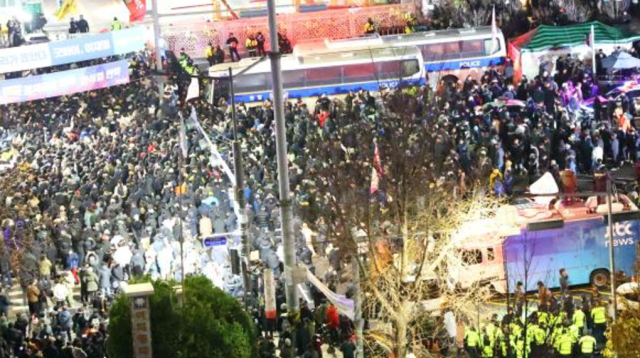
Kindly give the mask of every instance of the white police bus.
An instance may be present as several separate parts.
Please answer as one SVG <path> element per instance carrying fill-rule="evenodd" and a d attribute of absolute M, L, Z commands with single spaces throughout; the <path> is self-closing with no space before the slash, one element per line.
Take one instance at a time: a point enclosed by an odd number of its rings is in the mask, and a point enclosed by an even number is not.
<path fill-rule="evenodd" d="M 474 28 L 453 29 L 398 35 L 382 36 L 376 35 L 345 39 L 307 42 L 296 45 L 292 55 L 286 55 L 282 57 L 283 80 L 284 89 L 289 98 L 309 97 L 324 94 L 343 94 L 358 89 L 377 90 L 382 86 L 395 89 L 399 83 L 424 84 L 428 81 L 434 87 L 438 81 L 464 79 L 469 76 L 477 80 L 490 67 L 503 65 L 506 55 L 506 42 L 500 30 L 494 37 L 490 26 Z M 265 61 L 257 65 L 235 80 L 236 100 L 248 102 L 261 101 L 269 98 L 271 90 L 270 63 Z M 236 74 L 260 59 L 251 58 L 235 63 L 226 63 L 212 66 L 208 72 L 214 77 L 227 77 L 230 66 Z"/>
<path fill-rule="evenodd" d="M 358 38 L 319 41 L 303 43 L 296 46 L 294 53 L 300 56 L 311 55 L 319 52 L 340 51 L 356 48 L 395 47 L 417 46 L 422 54 L 423 62 L 430 84 L 435 85 L 437 81 L 444 79 L 456 80 L 460 79 L 464 80 L 468 75 L 477 80 L 481 75 L 492 66 L 498 66 L 503 65 L 506 57 L 506 43 L 502 33 L 499 29 L 495 36 L 495 42 L 491 26 L 473 28 L 451 29 L 398 35 L 380 36 L 376 35 Z"/>
<path fill-rule="evenodd" d="M 292 98 L 314 97 L 324 94 L 331 95 L 342 94 L 362 89 L 376 91 L 382 87 L 397 88 L 401 83 L 421 85 L 425 83 L 425 74 L 420 51 L 416 46 L 364 49 L 349 51 L 333 51 L 305 56 L 287 55 L 282 57 L 281 64 L 285 97 Z M 272 89 L 270 61 L 262 61 L 241 75 L 234 78 L 235 101 L 250 102 L 263 101 L 270 98 Z M 209 69 L 209 75 L 215 78 L 227 78 L 229 66 L 235 74 L 254 64 L 259 58 L 248 58 L 235 63 L 226 63 L 215 65 Z M 217 92 L 226 81 L 217 81 L 216 90 Z"/>

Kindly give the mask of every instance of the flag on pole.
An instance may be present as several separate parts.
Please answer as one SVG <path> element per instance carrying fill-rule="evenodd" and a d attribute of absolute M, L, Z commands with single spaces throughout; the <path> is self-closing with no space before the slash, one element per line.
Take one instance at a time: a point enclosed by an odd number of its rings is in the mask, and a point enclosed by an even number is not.
<path fill-rule="evenodd" d="M 130 13 L 129 21 L 132 23 L 137 21 L 141 21 L 144 19 L 146 12 L 146 0 L 124 0 L 124 4 L 125 3 Z"/>
<path fill-rule="evenodd" d="M 379 187 L 379 177 L 377 172 L 374 167 L 372 167 L 371 182 L 370 190 L 370 194 L 373 194 L 378 191 Z"/>
<path fill-rule="evenodd" d="M 589 39 L 589 45 L 591 49 L 592 57 L 592 72 L 595 77 L 596 71 L 596 60 L 595 39 L 595 31 L 594 26 L 592 23 L 590 30 Z"/>
<path fill-rule="evenodd" d="M 188 144 L 186 132 L 186 128 L 183 116 L 180 113 L 180 120 L 179 139 L 179 143 L 182 154 L 184 158 L 187 158 L 188 154 Z"/>
<path fill-rule="evenodd" d="M 495 4 L 492 9 L 492 18 L 491 22 L 492 34 L 492 41 L 491 54 L 494 54 L 498 49 L 498 29 L 496 21 L 495 10 Z"/>
<path fill-rule="evenodd" d="M 57 11 L 56 10 L 55 15 L 58 21 L 62 21 L 69 14 L 77 12 L 77 9 L 76 0 L 65 0 L 61 5 Z"/>
<path fill-rule="evenodd" d="M 199 98 L 200 94 L 200 88 L 198 78 L 192 76 L 191 81 L 187 91 L 186 102 L 190 100 L 195 98 Z"/>
<path fill-rule="evenodd" d="M 374 153 L 371 178 L 370 194 L 377 192 L 379 188 L 379 184 L 380 176 L 384 174 L 383 169 L 381 163 L 379 150 L 376 139 L 374 142 Z"/>

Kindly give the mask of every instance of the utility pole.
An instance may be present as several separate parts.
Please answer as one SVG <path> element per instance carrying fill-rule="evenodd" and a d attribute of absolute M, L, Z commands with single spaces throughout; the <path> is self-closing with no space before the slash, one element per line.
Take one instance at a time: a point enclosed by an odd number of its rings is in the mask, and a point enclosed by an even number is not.
<path fill-rule="evenodd" d="M 241 144 L 238 137 L 237 120 L 236 114 L 234 85 L 233 80 L 233 72 L 231 67 L 229 67 L 229 80 L 231 103 L 232 112 L 233 134 L 234 138 L 233 145 L 233 149 L 235 177 L 235 198 L 238 208 L 238 221 L 242 247 L 241 254 L 242 260 L 241 265 L 244 288 L 244 307 L 246 311 L 249 307 L 249 301 L 252 291 L 252 283 L 249 275 L 250 263 L 250 254 L 251 250 L 246 230 L 247 226 L 247 219 L 245 213 L 244 179 Z"/>
<path fill-rule="evenodd" d="M 617 313 L 616 280 L 615 265 L 614 256 L 614 236 L 613 223 L 612 202 L 613 198 L 612 191 L 613 191 L 611 174 L 607 172 L 607 208 L 608 230 L 609 255 L 610 267 L 611 293 L 613 308 L 613 314 L 612 318 L 615 323 L 617 317 Z"/>
<path fill-rule="evenodd" d="M 161 31 L 159 22 L 158 7 L 157 0 L 152 0 L 152 13 L 154 25 L 154 43 L 156 51 L 155 61 L 156 63 L 156 71 L 162 71 L 162 60 L 160 51 L 160 47 Z M 164 94 L 164 76 L 156 76 L 156 80 L 158 84 L 158 92 L 160 103 L 162 103 Z"/>
<path fill-rule="evenodd" d="M 284 117 L 283 90 L 278 39 L 278 30 L 276 21 L 275 0 L 268 0 L 268 15 L 271 50 L 269 54 L 271 61 L 271 69 L 273 88 L 274 115 L 275 119 L 278 178 L 280 205 L 280 219 L 281 223 L 284 253 L 284 273 L 287 280 L 285 287 L 287 305 L 290 316 L 298 317 L 299 305 L 296 288 L 292 278 L 292 271 L 296 266 L 295 245 L 293 231 L 293 220 L 292 203 L 289 185 L 289 169 L 288 165 L 286 131 Z"/>

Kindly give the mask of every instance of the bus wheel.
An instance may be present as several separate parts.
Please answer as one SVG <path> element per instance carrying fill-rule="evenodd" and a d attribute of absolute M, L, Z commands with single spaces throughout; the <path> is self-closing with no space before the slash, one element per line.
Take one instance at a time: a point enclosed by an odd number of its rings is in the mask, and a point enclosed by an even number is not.
<path fill-rule="evenodd" d="M 610 276 L 609 271 L 605 269 L 599 269 L 592 272 L 590 281 L 591 285 L 594 285 L 598 287 L 604 287 L 608 285 Z"/>

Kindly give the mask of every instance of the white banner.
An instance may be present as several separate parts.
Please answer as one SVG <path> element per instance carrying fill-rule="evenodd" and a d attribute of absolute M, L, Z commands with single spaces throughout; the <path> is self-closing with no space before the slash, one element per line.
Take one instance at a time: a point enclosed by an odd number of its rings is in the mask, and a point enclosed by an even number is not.
<path fill-rule="evenodd" d="M 308 270 L 307 271 L 307 279 L 320 291 L 324 294 L 331 303 L 335 305 L 340 313 L 346 316 L 353 321 L 355 320 L 355 305 L 354 300 L 347 298 L 343 295 L 338 294 L 332 291 L 323 283 Z"/>
<path fill-rule="evenodd" d="M 275 282 L 273 272 L 271 269 L 264 269 L 263 278 L 264 276 L 264 290 L 265 310 L 265 314 L 266 318 L 271 319 L 275 319 L 277 316 L 277 311 L 275 293 Z"/>

